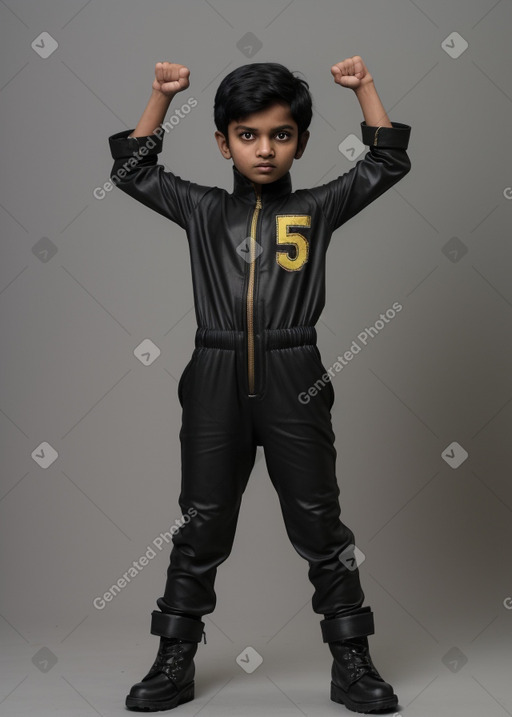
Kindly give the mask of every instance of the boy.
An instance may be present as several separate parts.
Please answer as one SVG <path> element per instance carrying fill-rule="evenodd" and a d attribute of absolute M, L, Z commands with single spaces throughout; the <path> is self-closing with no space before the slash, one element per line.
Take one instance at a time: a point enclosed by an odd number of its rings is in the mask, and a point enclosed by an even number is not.
<path fill-rule="evenodd" d="M 335 83 L 353 90 L 363 111 L 362 138 L 371 149 L 349 172 L 321 186 L 292 192 L 289 168 L 302 156 L 308 140 L 313 107 L 308 84 L 277 63 L 255 63 L 239 67 L 224 78 L 216 93 L 214 111 L 217 144 L 223 157 L 233 162 L 234 192 L 188 182 L 157 164 L 157 155 L 162 149 L 163 122 L 172 97 L 189 86 L 189 69 L 169 62 L 156 64 L 152 95 L 136 128 L 109 137 L 114 163 L 110 178 L 121 190 L 186 229 L 191 259 L 197 326 L 195 348 L 177 386 L 182 411 L 181 444 L 182 473 L 179 507 L 192 518 L 174 535 L 164 595 L 156 600 L 159 610 L 152 612 L 151 633 L 161 637 L 155 664 L 125 699 L 127 708 L 148 711 L 168 710 L 194 698 L 194 657 L 203 632 L 202 616 L 215 610 L 214 583 L 217 567 L 230 555 L 243 492 L 252 469 L 257 445 L 263 446 L 270 477 L 279 497 L 287 533 L 295 549 L 309 564 L 309 577 L 314 587 L 312 609 L 325 617 L 319 625 L 333 656 L 331 698 L 357 713 L 396 708 L 398 700 L 391 686 L 383 680 L 370 659 L 367 636 L 374 633 L 373 612 L 365 606 L 357 566 L 346 557 L 354 551 L 354 533 L 341 522 L 331 412 L 335 394 L 330 381 L 308 401 L 298 400 L 326 371 L 317 347 L 315 325 L 323 309 L 325 296 L 325 256 L 332 232 L 407 174 L 411 165 L 406 151 L 411 127 L 389 121 L 363 59 L 356 55 L 331 67 Z"/>

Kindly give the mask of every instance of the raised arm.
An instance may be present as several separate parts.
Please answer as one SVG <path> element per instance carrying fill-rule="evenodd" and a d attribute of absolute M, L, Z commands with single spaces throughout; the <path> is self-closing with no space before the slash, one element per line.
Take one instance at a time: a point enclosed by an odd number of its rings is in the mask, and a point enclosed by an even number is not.
<path fill-rule="evenodd" d="M 406 150 L 408 146 L 411 128 L 409 125 L 390 121 L 375 88 L 372 77 L 360 56 L 354 56 L 332 66 L 331 72 L 337 84 L 352 89 L 360 104 L 364 118 L 361 127 L 362 141 L 371 148 L 348 172 L 323 185 L 315 187 L 310 190 L 322 208 L 329 224 L 333 231 L 372 202 L 406 175 L 410 171 L 411 163 Z"/>
<path fill-rule="evenodd" d="M 331 69 L 335 82 L 343 87 L 347 87 L 353 90 L 359 102 L 367 125 L 372 126 L 392 127 L 392 125 L 375 88 L 373 78 L 365 64 L 360 56 L 354 56 L 334 65 Z"/>
<path fill-rule="evenodd" d="M 163 122 L 171 101 L 176 94 L 188 88 L 190 83 L 189 81 L 190 71 L 187 67 L 179 64 L 166 62 L 157 62 L 155 68 L 155 79 L 152 86 L 152 93 L 145 109 L 135 129 L 128 137 L 150 136 Z"/>
<path fill-rule="evenodd" d="M 135 129 L 121 131 L 109 137 L 109 145 L 114 162 L 110 175 L 113 184 L 133 198 L 185 228 L 193 210 L 202 197 L 211 188 L 193 183 L 165 170 L 163 165 L 157 163 L 157 156 L 162 149 L 165 130 L 164 120 L 172 98 L 178 93 L 188 88 L 190 71 L 185 66 L 167 62 L 158 62 L 155 67 L 155 79 L 152 86 L 152 93 L 145 109 Z"/>

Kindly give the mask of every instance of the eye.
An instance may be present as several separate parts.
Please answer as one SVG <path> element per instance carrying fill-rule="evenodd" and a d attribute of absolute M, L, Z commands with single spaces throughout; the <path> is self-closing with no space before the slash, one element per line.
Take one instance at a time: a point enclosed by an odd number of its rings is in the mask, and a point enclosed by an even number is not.
<path fill-rule="evenodd" d="M 247 131 L 245 131 L 241 133 L 240 132 L 239 137 L 245 139 L 249 139 L 253 136 L 251 132 Z M 246 135 L 249 135 L 249 137 L 244 136 Z"/>
<path fill-rule="evenodd" d="M 285 140 L 292 136 L 291 135 L 289 132 L 285 131 L 281 131 L 277 133 L 276 137 L 277 137 L 281 140 Z"/>

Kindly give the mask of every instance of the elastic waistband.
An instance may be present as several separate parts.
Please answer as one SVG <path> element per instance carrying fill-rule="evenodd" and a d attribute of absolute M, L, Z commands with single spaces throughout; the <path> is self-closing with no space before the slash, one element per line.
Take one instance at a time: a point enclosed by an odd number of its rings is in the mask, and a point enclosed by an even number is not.
<path fill-rule="evenodd" d="M 317 334 L 315 326 L 297 326 L 288 328 L 276 329 L 266 329 L 263 333 L 264 343 L 265 349 L 283 348 L 317 343 Z M 216 348 L 234 349 L 243 345 L 245 338 L 245 333 L 241 330 L 228 330 L 210 329 L 198 327 L 196 331 L 195 340 L 195 346 L 199 347 L 203 346 L 207 347 Z"/>

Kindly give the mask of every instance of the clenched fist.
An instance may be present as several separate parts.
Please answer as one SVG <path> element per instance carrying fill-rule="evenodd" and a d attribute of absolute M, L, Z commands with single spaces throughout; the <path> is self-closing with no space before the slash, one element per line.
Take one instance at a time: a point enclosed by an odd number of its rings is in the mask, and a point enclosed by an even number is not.
<path fill-rule="evenodd" d="M 331 67 L 331 72 L 336 83 L 355 90 L 364 85 L 373 82 L 373 79 L 360 56 L 354 56 L 336 64 Z"/>
<path fill-rule="evenodd" d="M 157 62 L 155 68 L 155 79 L 152 86 L 154 90 L 158 91 L 167 96 L 172 96 L 186 89 L 190 85 L 189 80 L 190 70 L 185 66 L 180 64 L 165 62 Z"/>

